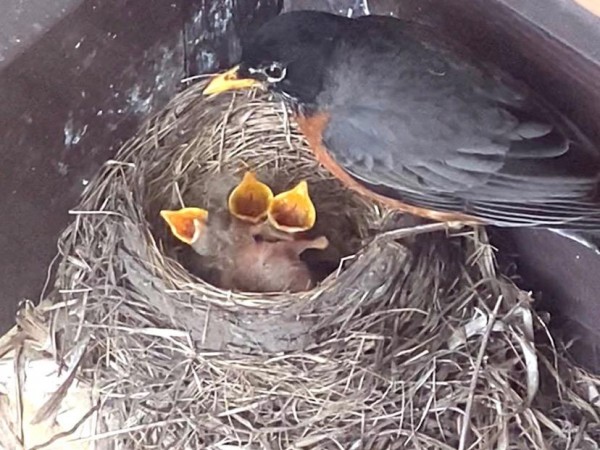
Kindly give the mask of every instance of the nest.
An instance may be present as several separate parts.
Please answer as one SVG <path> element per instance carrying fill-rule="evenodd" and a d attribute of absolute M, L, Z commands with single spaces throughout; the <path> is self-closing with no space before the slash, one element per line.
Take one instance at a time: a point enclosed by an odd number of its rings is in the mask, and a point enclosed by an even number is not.
<path fill-rule="evenodd" d="M 265 94 L 255 93 L 202 97 L 203 81 L 179 94 L 162 112 L 151 118 L 89 185 L 70 225 L 59 242 L 61 259 L 50 309 L 61 357 L 87 345 L 79 376 L 96 387 L 100 400 L 96 439 L 126 448 L 299 449 L 393 449 L 476 449 L 599 448 L 599 380 L 573 367 L 554 344 L 542 320 L 532 309 L 533 300 L 496 272 L 493 251 L 482 228 L 449 235 L 444 232 L 421 234 L 399 242 L 372 237 L 395 224 L 396 216 L 350 193 L 318 166 L 282 104 Z M 211 197 L 210 190 L 249 167 L 277 190 L 307 178 L 319 216 L 315 233 L 327 234 L 339 265 L 313 290 L 292 294 L 262 294 L 224 291 L 194 274 L 184 252 L 175 245 L 158 213 L 163 208 L 195 206 Z"/>

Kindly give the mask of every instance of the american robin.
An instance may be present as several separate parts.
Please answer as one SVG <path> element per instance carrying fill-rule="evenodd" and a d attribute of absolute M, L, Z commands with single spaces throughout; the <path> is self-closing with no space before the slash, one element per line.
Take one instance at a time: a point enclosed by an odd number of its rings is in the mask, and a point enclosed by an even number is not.
<path fill-rule="evenodd" d="M 217 271 L 216 281 L 222 288 L 253 292 L 278 292 L 285 291 L 296 292 L 313 288 L 316 282 L 314 275 L 299 257 L 307 249 L 325 249 L 329 244 L 327 239 L 323 236 L 312 239 L 296 238 L 295 235 L 308 230 L 314 225 L 316 215 L 314 206 L 308 194 L 307 183 L 303 181 L 293 188 L 275 196 L 267 185 L 259 181 L 253 173 L 247 172 L 240 183 L 232 191 L 227 200 L 229 216 L 218 212 L 214 215 L 202 208 L 188 207 L 177 210 L 164 210 L 160 213 L 177 239 L 191 246 L 202 259 L 201 264 L 209 276 L 214 279 L 213 271 Z"/>
<path fill-rule="evenodd" d="M 475 61 L 455 45 L 443 41 L 427 26 L 380 16 L 366 16 L 353 19 L 315 11 L 296 11 L 279 15 L 263 25 L 243 47 L 240 64 L 212 79 L 203 92 L 207 95 L 259 86 L 281 95 L 293 110 L 295 119 L 320 163 L 347 186 L 395 209 L 438 221 L 454 221 L 510 227 L 541 227 L 559 230 L 600 230 L 600 156 L 589 140 L 566 118 L 528 87 L 489 64 Z"/>

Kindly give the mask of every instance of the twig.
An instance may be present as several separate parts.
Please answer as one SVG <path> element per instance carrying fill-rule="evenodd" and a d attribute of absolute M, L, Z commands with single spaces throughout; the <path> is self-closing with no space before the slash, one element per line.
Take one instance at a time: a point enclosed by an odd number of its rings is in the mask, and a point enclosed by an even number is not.
<path fill-rule="evenodd" d="M 376 236 L 374 240 L 395 240 L 407 237 L 421 234 L 447 230 L 460 230 L 465 224 L 458 222 L 436 222 L 432 223 L 405 228 L 401 228 L 384 232 Z"/>
<path fill-rule="evenodd" d="M 488 342 L 490 336 L 503 298 L 499 296 L 492 313 L 485 333 L 482 340 L 469 388 L 470 391 L 465 410 L 464 419 L 461 432 L 458 450 L 465 450 L 465 448 L 468 436 L 469 426 L 476 387 L 478 381 L 480 368 L 484 357 Z"/>
<path fill-rule="evenodd" d="M 68 430 L 58 433 L 44 443 L 34 446 L 29 450 L 39 450 L 52 444 L 55 442 L 72 434 L 94 414 L 98 410 L 100 406 L 100 402 L 97 402 L 95 406 L 90 409 L 81 419 Z"/>

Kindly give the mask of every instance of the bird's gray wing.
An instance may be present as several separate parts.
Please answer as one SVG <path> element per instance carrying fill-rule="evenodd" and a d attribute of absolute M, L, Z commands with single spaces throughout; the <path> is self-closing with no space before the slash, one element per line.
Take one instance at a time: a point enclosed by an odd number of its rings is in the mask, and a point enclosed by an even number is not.
<path fill-rule="evenodd" d="M 403 114 L 377 107 L 344 105 L 331 108 L 329 122 L 323 137 L 324 144 L 338 164 L 354 178 L 374 191 L 414 206 L 446 212 L 461 212 L 482 219 L 488 223 L 505 226 L 545 226 L 588 229 L 600 229 L 600 204 L 597 193 L 598 181 L 597 162 L 582 151 L 551 124 L 530 119 L 525 112 L 487 107 L 457 114 L 458 122 L 452 117 L 453 111 L 448 109 L 446 117 L 427 114 L 410 114 L 410 108 Z M 472 124 L 468 123 L 470 113 Z"/>

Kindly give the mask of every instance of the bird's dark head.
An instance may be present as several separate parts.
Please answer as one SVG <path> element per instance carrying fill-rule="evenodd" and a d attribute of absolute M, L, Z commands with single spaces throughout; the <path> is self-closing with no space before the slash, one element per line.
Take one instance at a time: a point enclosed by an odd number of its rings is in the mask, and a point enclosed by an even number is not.
<path fill-rule="evenodd" d="M 277 16 L 261 27 L 242 47 L 242 56 L 238 65 L 214 78 L 204 90 L 205 95 L 216 94 L 226 91 L 260 86 L 283 95 L 292 102 L 307 106 L 314 102 L 321 89 L 326 68 L 337 39 L 341 33 L 347 19 L 331 14 L 313 11 L 296 11 Z"/>

